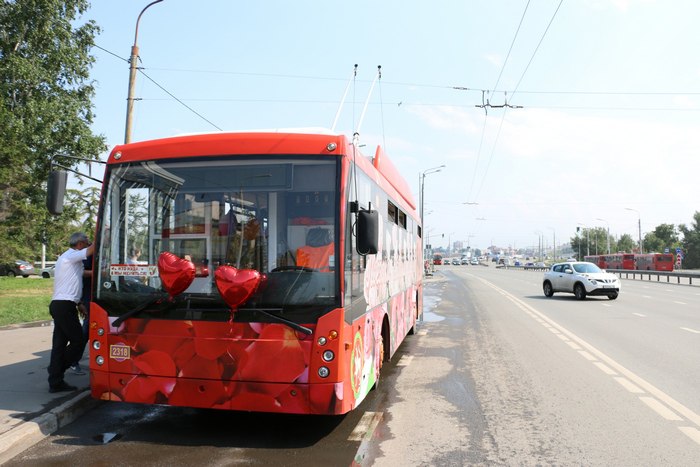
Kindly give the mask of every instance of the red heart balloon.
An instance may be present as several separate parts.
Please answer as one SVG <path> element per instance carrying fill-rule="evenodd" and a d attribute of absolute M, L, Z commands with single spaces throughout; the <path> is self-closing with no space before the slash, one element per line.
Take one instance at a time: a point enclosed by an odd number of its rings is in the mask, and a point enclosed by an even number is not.
<path fill-rule="evenodd" d="M 251 269 L 237 269 L 231 266 L 223 266 L 216 268 L 215 276 L 216 286 L 224 300 L 233 310 L 250 298 L 256 290 L 261 280 L 261 275 L 259 271 Z"/>
<path fill-rule="evenodd" d="M 195 265 L 190 261 L 181 258 L 170 252 L 164 252 L 160 254 L 158 261 L 158 267 L 159 273 L 163 286 L 172 298 L 188 288 L 195 278 Z"/>

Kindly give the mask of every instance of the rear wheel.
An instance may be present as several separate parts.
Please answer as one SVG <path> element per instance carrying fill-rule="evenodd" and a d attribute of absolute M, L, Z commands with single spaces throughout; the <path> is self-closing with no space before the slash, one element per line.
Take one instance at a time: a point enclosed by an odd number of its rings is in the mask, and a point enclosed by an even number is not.
<path fill-rule="evenodd" d="M 548 297 L 552 297 L 554 293 L 552 286 L 550 282 L 545 282 L 543 285 L 543 291 L 545 296 Z"/>
<path fill-rule="evenodd" d="M 574 290 L 575 297 L 579 300 L 582 300 L 586 298 L 586 292 L 584 286 L 579 283 L 575 285 Z"/>
<path fill-rule="evenodd" d="M 10 277 L 15 277 L 15 275 L 14 271 L 8 271 L 7 276 Z"/>
<path fill-rule="evenodd" d="M 43 272 L 41 277 L 46 279 L 50 278 L 50 274 L 47 272 Z"/>
<path fill-rule="evenodd" d="M 373 387 L 372 385 L 372 390 L 377 389 L 384 360 L 384 337 L 382 332 L 379 343 L 380 349 L 379 362 L 377 368 L 377 373 L 375 377 L 375 381 Z"/>

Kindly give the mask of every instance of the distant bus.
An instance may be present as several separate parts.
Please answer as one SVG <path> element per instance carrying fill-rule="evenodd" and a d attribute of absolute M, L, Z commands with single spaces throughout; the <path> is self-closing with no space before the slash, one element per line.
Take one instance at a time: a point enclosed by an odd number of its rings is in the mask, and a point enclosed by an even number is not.
<path fill-rule="evenodd" d="M 635 270 L 635 255 L 631 253 L 616 253 L 618 254 L 600 255 L 599 267 L 606 269 L 618 269 Z"/>
<path fill-rule="evenodd" d="M 674 258 L 672 254 L 651 253 L 646 254 L 619 253 L 608 255 L 588 255 L 584 257 L 584 261 L 592 262 L 603 269 L 643 270 L 668 271 L 673 271 Z"/>
<path fill-rule="evenodd" d="M 651 253 L 649 254 L 639 254 L 635 255 L 636 263 L 636 269 L 641 270 L 668 271 L 673 271 L 674 262 L 674 258 L 672 254 Z"/>
<path fill-rule="evenodd" d="M 443 259 L 442 255 L 438 254 L 434 254 L 433 259 L 433 264 L 436 265 L 442 265 L 443 263 Z"/>
<path fill-rule="evenodd" d="M 584 261 L 593 263 L 600 267 L 601 268 L 605 268 L 604 265 L 605 263 L 602 255 L 588 255 L 584 256 Z"/>

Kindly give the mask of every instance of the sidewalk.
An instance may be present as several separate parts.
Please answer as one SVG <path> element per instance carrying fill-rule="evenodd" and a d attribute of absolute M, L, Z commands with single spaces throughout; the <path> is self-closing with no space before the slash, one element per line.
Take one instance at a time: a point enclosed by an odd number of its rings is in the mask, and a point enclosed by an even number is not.
<path fill-rule="evenodd" d="M 68 370 L 65 377 L 66 382 L 79 388 L 76 391 L 52 394 L 48 392 L 47 369 L 50 357 L 53 328 L 52 321 L 0 328 L 0 465 L 16 455 L 72 421 L 100 402 L 90 398 L 88 375 L 74 375 Z M 88 365 L 87 348 L 81 365 L 85 370 Z"/>

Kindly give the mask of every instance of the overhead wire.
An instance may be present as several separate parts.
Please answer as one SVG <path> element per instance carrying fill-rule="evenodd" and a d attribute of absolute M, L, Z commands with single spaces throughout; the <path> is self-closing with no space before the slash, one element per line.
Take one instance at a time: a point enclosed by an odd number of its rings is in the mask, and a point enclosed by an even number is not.
<path fill-rule="evenodd" d="M 144 72 L 143 69 L 139 68 L 139 72 L 148 79 L 159 88 L 171 97 L 177 102 L 208 123 L 220 131 L 224 130 L 218 126 L 189 106 L 170 92 Z"/>
<path fill-rule="evenodd" d="M 509 106 L 504 106 L 496 137 L 494 141 L 487 165 L 474 200 L 475 203 L 478 199 L 487 177 L 488 171 L 492 162 L 501 133 L 506 114 L 508 110 Z M 560 1 L 551 18 L 531 56 L 513 91 L 512 90 L 511 98 L 518 89 L 536 55 L 560 8 L 564 0 L 560 0 Z M 529 0 L 528 2 L 522 16 L 524 17 L 529 5 Z M 516 38 L 520 28 L 520 24 L 516 32 Z"/>
<path fill-rule="evenodd" d="M 471 196 L 476 178 L 476 174 L 479 167 L 480 158 L 488 120 L 488 112 L 487 107 L 484 107 L 485 112 L 484 119 L 484 123 L 482 128 L 482 132 L 472 179 L 467 198 L 467 202 L 472 202 Z M 530 0 L 528 0 L 512 40 L 506 57 L 500 71 L 496 82 L 493 87 L 494 91 L 497 87 L 504 71 L 514 45 L 518 36 L 530 3 Z M 482 179 L 482 182 L 480 186 L 482 186 L 490 165 L 493 154 L 493 150 L 488 162 L 486 170 Z M 505 109 L 504 107 L 503 118 L 507 109 Z M 475 198 L 477 200 L 480 188 Z M 482 91 L 482 102 L 484 94 Z M 500 127 L 499 125 L 499 135 L 500 133 Z M 501 124 L 502 125 L 503 120 L 501 120 Z"/>
<path fill-rule="evenodd" d="M 143 67 L 137 67 L 138 71 L 145 77 L 173 99 L 180 104 L 205 121 L 220 131 L 224 130 L 218 126 L 205 117 L 195 110 L 190 107 L 159 83 L 152 78 L 145 72 Z M 117 54 L 106 49 L 94 43 L 93 46 L 119 59 L 129 63 L 129 60 L 122 57 Z"/>
<path fill-rule="evenodd" d="M 518 90 L 518 94 L 543 95 L 570 95 L 605 96 L 700 96 L 700 92 L 670 91 L 631 92 L 627 91 L 582 91 Z M 202 73 L 223 74 L 233 74 L 258 77 L 269 77 L 299 79 L 326 80 L 343 80 L 340 78 L 317 76 L 239 72 L 216 70 L 204 70 L 152 67 L 139 67 L 140 70 Z M 209 102 L 213 101 L 228 102 L 312 103 L 317 104 L 333 104 L 338 102 L 333 100 L 287 99 L 264 99 L 214 97 L 216 98 L 197 98 L 179 99 L 180 102 Z M 418 88 L 429 88 L 478 92 L 488 92 L 492 94 L 508 91 L 494 86 L 491 91 L 475 87 L 393 81 L 384 80 L 382 84 L 393 86 L 406 86 Z M 588 110 L 621 110 L 672 111 L 676 110 L 685 111 L 695 111 L 700 109 L 690 108 L 621 107 L 571 106 L 550 106 L 528 105 L 527 108 L 550 108 Z M 432 103 L 428 102 L 416 103 L 403 100 L 399 102 L 387 102 L 386 105 L 399 106 L 433 106 L 448 105 L 454 107 L 464 107 L 473 108 L 474 104 L 459 104 L 451 102 L 443 103 Z M 111 51 L 93 43 L 94 47 L 128 64 L 128 60 Z M 143 101 L 158 101 L 167 99 L 151 98 L 139 98 Z M 372 82 L 369 80 L 356 80 L 360 82 Z"/>

